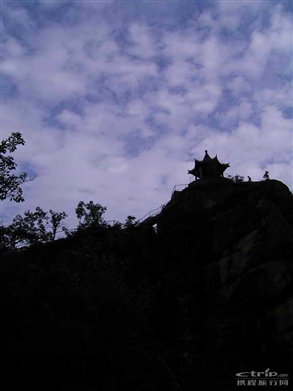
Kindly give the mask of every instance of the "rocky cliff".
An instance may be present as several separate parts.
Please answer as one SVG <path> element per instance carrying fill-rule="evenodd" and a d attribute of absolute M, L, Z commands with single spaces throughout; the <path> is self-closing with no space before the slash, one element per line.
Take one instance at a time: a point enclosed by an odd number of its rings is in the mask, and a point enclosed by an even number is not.
<path fill-rule="evenodd" d="M 7 380 L 2 382 L 7 389 L 16 390 L 48 389 L 61 390 L 116 390 L 122 387 L 132 390 L 199 390 L 222 391 L 238 389 L 235 373 L 270 370 L 279 374 L 290 374 L 293 360 L 293 195 L 283 183 L 273 180 L 259 182 L 235 183 L 228 179 L 195 181 L 181 192 L 175 194 L 156 218 L 157 232 L 148 223 L 124 230 L 108 227 L 93 228 L 79 231 L 69 238 L 38 246 L 7 256 L 0 265 L 1 310 L 3 331 L 1 335 L 5 356 Z M 35 374 L 41 374 L 41 384 Z"/>
<path fill-rule="evenodd" d="M 293 365 L 293 196 L 284 184 L 275 180 L 256 182 L 236 183 L 220 179 L 216 181 L 196 181 L 176 196 L 166 205 L 158 219 L 158 233 L 162 245 L 163 259 L 168 260 L 164 266 L 172 273 L 174 286 L 167 284 L 171 293 L 168 300 L 173 302 L 170 306 L 170 317 L 174 316 L 174 308 L 180 306 L 177 299 L 181 296 L 181 305 L 185 305 L 186 350 L 191 360 L 197 360 L 199 350 L 206 361 L 200 372 L 211 375 L 209 382 L 210 389 L 217 389 L 233 387 L 233 381 L 229 382 L 237 372 L 257 370 L 262 372 L 267 368 L 273 368 L 280 373 L 288 373 Z M 168 317 L 165 309 L 163 317 Z"/>

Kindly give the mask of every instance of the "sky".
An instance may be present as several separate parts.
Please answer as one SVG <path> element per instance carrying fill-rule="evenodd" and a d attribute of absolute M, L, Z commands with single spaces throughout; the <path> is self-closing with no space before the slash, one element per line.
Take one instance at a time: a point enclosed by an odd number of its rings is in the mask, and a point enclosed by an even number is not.
<path fill-rule="evenodd" d="M 77 224 L 74 211 L 79 201 L 99 203 L 107 208 L 104 219 L 124 221 L 129 214 L 140 218 L 150 211 L 169 201 L 174 184 L 188 184 L 192 178 L 186 171 L 194 167 L 194 158 L 202 160 L 206 148 L 213 158 L 216 154 L 221 163 L 231 163 L 226 174 L 250 176 L 254 182 L 261 180 L 266 169 L 272 179 L 278 179 L 293 190 L 292 159 L 293 142 L 292 127 L 292 72 L 293 36 L 292 1 L 267 0 L 201 1 L 5 1 L 1 0 L 1 139 L 7 138 L 12 132 L 21 132 L 26 146 L 20 146 L 14 154 L 19 171 L 38 176 L 23 186 L 25 202 L 19 204 L 7 201 L 2 202 L 2 221 L 7 225 L 16 214 L 39 207 L 45 210 L 66 211 L 68 228 L 74 228 Z"/>

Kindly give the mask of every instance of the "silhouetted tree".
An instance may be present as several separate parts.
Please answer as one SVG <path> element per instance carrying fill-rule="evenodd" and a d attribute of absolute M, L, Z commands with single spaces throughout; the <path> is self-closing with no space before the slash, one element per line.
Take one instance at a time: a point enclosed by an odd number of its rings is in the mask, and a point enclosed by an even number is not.
<path fill-rule="evenodd" d="M 240 183 L 244 181 L 244 176 L 239 175 L 231 176 L 233 175 L 228 175 L 228 178 L 232 180 L 235 183 Z"/>
<path fill-rule="evenodd" d="M 0 247 L 3 252 L 14 249 L 19 245 L 31 245 L 40 242 L 46 242 L 55 239 L 58 228 L 62 227 L 62 222 L 67 216 L 65 212 L 56 212 L 52 210 L 45 212 L 38 206 L 34 212 L 28 211 L 24 212 L 24 216 L 18 215 L 13 219 L 13 223 L 6 227 L 1 227 Z"/>
<path fill-rule="evenodd" d="M 131 228 L 137 225 L 138 221 L 137 223 L 136 217 L 129 215 L 125 221 L 124 226 L 124 228 Z"/>
<path fill-rule="evenodd" d="M 28 178 L 27 173 L 23 173 L 19 175 L 16 175 L 13 173 L 16 169 L 17 165 L 14 160 L 14 158 L 7 153 L 12 153 L 16 150 L 18 145 L 24 145 L 25 143 L 20 132 L 14 132 L 8 138 L 1 141 L 0 146 L 0 200 L 4 200 L 8 197 L 12 201 L 19 202 L 23 202 L 22 190 L 20 186 L 25 182 L 33 180 L 35 176 L 32 178 Z"/>
<path fill-rule="evenodd" d="M 113 228 L 118 230 L 122 229 L 122 225 L 119 221 L 115 221 L 111 226 Z"/>
<path fill-rule="evenodd" d="M 105 226 L 106 224 L 102 216 L 105 212 L 108 209 L 99 204 L 100 203 L 95 204 L 91 201 L 85 205 L 84 201 L 80 201 L 78 204 L 77 208 L 75 209 L 76 215 L 79 220 L 79 223 L 78 228 L 83 228 L 99 226 Z"/>

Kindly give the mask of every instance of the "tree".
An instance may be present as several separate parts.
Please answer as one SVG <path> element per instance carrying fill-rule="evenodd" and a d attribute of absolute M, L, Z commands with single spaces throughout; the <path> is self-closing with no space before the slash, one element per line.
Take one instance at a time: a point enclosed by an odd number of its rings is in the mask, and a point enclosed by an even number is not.
<path fill-rule="evenodd" d="M 233 175 L 228 175 L 228 178 L 232 180 L 235 183 L 240 183 L 244 181 L 244 176 L 239 175 L 231 176 Z"/>
<path fill-rule="evenodd" d="M 26 182 L 33 180 L 36 177 L 30 178 L 27 177 L 27 173 L 23 173 L 19 175 L 12 174 L 16 169 L 17 165 L 11 155 L 7 155 L 8 153 L 12 153 L 16 150 L 18 145 L 24 145 L 25 143 L 20 132 L 14 132 L 8 138 L 1 141 L 0 146 L 0 200 L 4 200 L 8 197 L 12 201 L 19 202 L 23 202 L 24 200 L 22 193 L 21 185 Z"/>
<path fill-rule="evenodd" d="M 40 207 L 37 207 L 35 212 L 28 211 L 24 212 L 24 216 L 18 215 L 13 219 L 12 228 L 14 228 L 14 231 L 20 242 L 24 242 L 27 244 L 33 244 L 40 241 L 45 242 L 49 240 L 50 236 L 46 229 L 46 225 L 48 218 L 47 213 L 43 211 Z"/>
<path fill-rule="evenodd" d="M 65 212 L 56 212 L 52 210 L 45 212 L 38 206 L 34 212 L 28 211 L 24 212 L 24 216 L 18 215 L 13 219 L 13 223 L 6 227 L 1 227 L 0 247 L 3 252 L 10 250 L 16 249 L 18 245 L 31 245 L 40 242 L 44 243 L 55 239 L 58 228 L 62 227 L 62 222 L 67 216 Z"/>
<path fill-rule="evenodd" d="M 124 226 L 124 228 L 131 228 L 136 226 L 138 222 L 137 223 L 136 217 L 129 215 L 125 221 Z"/>
<path fill-rule="evenodd" d="M 84 228 L 100 226 L 105 226 L 105 222 L 102 216 L 106 212 L 107 208 L 100 205 L 99 203 L 95 204 L 91 201 L 85 205 L 84 201 L 80 201 L 78 204 L 77 208 L 75 209 L 76 215 L 79 220 L 79 223 L 78 228 Z"/>
<path fill-rule="evenodd" d="M 17 238 L 15 238 L 15 234 L 14 229 L 10 226 L 6 227 L 2 226 L 0 226 L 0 254 L 2 255 L 11 250 L 15 249 L 16 247 L 17 242 Z"/>
<path fill-rule="evenodd" d="M 50 212 L 50 219 L 49 221 L 51 225 L 52 233 L 51 231 L 52 240 L 54 240 L 55 239 L 58 228 L 60 228 L 63 224 L 60 222 L 63 220 L 67 217 L 67 215 L 64 211 L 62 212 L 56 212 L 50 209 L 49 214 Z M 64 228 L 64 227 L 65 226 L 61 227 Z"/>
<path fill-rule="evenodd" d="M 121 230 L 123 225 L 118 221 L 112 221 L 114 222 L 110 225 L 108 221 L 109 228 L 110 227 L 111 227 L 117 230 Z"/>

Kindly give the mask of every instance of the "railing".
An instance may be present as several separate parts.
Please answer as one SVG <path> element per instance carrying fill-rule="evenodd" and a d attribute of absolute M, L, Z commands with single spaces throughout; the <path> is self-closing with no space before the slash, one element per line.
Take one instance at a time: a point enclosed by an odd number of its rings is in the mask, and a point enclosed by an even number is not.
<path fill-rule="evenodd" d="M 153 217 L 157 215 L 161 212 L 165 205 L 163 205 L 158 208 L 154 209 L 149 212 L 144 216 L 138 220 L 138 223 L 142 223 L 144 221 L 149 217 Z"/>
<path fill-rule="evenodd" d="M 185 189 L 187 186 L 188 188 L 188 184 L 178 184 L 177 186 L 176 184 L 173 188 L 171 196 L 172 197 L 174 192 L 177 191 L 181 191 Z"/>
<path fill-rule="evenodd" d="M 159 214 L 165 206 L 165 204 L 164 204 L 159 207 L 155 209 L 152 210 L 145 215 L 137 221 L 138 225 L 144 221 L 148 218 L 153 217 Z M 171 198 L 175 191 L 181 191 L 188 187 L 188 184 L 178 184 L 173 187 Z M 66 236 L 64 231 L 62 230 L 61 230 L 56 232 L 55 240 L 63 238 Z M 113 226 L 118 223 L 119 225 L 119 221 L 115 220 L 104 221 L 109 226 Z M 28 246 L 26 244 L 18 243 L 17 248 Z M 67 231 L 71 232 L 75 232 L 79 228 L 76 228 L 72 229 L 67 229 Z"/>
<path fill-rule="evenodd" d="M 158 208 L 154 209 L 149 212 L 144 216 L 138 220 L 138 223 L 142 223 L 144 221 L 149 217 L 153 217 L 159 214 L 165 206 L 166 205 L 163 205 Z M 175 191 L 181 191 L 188 187 L 188 184 L 179 184 L 174 186 L 172 191 L 171 198 Z"/>

